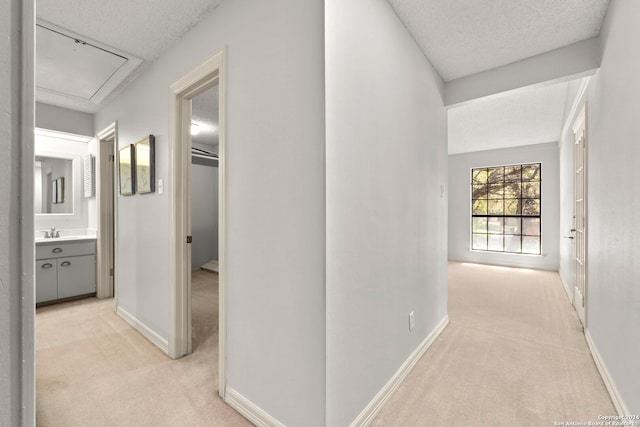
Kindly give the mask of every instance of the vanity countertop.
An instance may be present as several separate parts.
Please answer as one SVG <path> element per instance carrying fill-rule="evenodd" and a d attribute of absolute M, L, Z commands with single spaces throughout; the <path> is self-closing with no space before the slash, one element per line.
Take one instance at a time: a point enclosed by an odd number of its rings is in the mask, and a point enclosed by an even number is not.
<path fill-rule="evenodd" d="M 79 235 L 77 236 L 63 236 L 56 238 L 36 238 L 35 241 L 36 245 L 53 244 L 57 244 L 67 242 L 87 242 L 96 240 L 96 236 L 86 235 Z"/>

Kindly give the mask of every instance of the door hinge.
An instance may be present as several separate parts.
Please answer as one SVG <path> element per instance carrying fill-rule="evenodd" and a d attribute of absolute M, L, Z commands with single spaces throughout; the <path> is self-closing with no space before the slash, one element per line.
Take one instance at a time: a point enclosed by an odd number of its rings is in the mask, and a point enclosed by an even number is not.
<path fill-rule="evenodd" d="M 192 243 L 193 238 L 191 237 L 193 236 L 187 236 L 186 240 L 188 244 Z"/>
<path fill-rule="evenodd" d="M 110 277 L 113 277 L 114 273 L 113 268 L 110 268 L 109 273 Z"/>
<path fill-rule="evenodd" d="M 110 156 L 109 154 L 109 161 L 111 162 L 115 162 L 115 155 L 111 154 Z"/>

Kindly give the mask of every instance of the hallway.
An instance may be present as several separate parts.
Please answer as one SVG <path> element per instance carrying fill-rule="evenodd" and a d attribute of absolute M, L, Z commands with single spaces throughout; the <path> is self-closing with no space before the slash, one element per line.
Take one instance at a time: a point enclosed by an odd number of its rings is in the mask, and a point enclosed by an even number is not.
<path fill-rule="evenodd" d="M 554 422 L 579 421 L 598 421 L 598 415 L 612 415 L 616 413 L 589 351 L 578 318 L 569 301 L 556 272 L 539 271 L 473 264 L 450 262 L 449 267 L 449 325 L 417 364 L 374 421 L 374 426 L 404 426 L 411 425 L 432 426 L 457 425 L 496 426 L 553 426 Z"/>
<path fill-rule="evenodd" d="M 441 426 L 445 425 L 510 426 L 552 426 L 554 421 L 597 421 L 598 415 L 614 415 L 615 411 L 588 350 L 580 324 L 564 292 L 557 273 L 462 263 L 449 263 L 449 325 L 386 404 L 374 422 L 374 426 Z M 172 362 L 113 313 L 113 301 L 92 298 L 38 309 L 38 425 L 117 425 L 128 426 L 157 425 L 248 425 L 247 421 L 220 400 L 212 389 L 217 377 L 215 361 L 217 318 L 208 308 L 217 305 L 217 288 L 210 285 L 217 275 L 197 270 L 194 274 L 194 354 Z"/>

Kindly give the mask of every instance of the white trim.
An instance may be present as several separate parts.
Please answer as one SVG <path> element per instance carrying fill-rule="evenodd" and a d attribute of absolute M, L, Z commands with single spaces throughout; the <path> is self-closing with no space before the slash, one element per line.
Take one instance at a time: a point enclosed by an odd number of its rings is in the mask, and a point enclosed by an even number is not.
<path fill-rule="evenodd" d="M 256 405 L 245 397 L 230 387 L 227 387 L 225 395 L 226 396 L 225 401 L 228 405 L 232 407 L 252 423 L 259 427 L 284 427 L 284 425 Z"/>
<path fill-rule="evenodd" d="M 564 125 L 560 134 L 561 136 L 560 141 L 563 140 L 562 136 L 564 136 L 570 129 L 571 131 L 573 125 L 581 111 L 582 106 L 586 103 L 586 94 L 589 84 L 591 81 L 591 75 L 582 79 L 577 93 L 573 101 L 572 107 L 566 117 Z M 573 139 L 571 139 L 571 144 L 573 144 Z"/>
<path fill-rule="evenodd" d="M 131 326 L 164 353 L 168 355 L 168 341 L 151 329 L 121 307 L 116 307 L 116 314 Z"/>
<path fill-rule="evenodd" d="M 218 175 L 219 179 L 218 190 L 218 204 L 219 208 L 218 217 L 218 250 L 219 256 L 218 263 L 219 293 L 219 325 L 218 329 L 219 337 L 219 361 L 218 372 L 219 394 L 224 400 L 226 391 L 226 372 L 227 354 L 226 350 L 227 336 L 227 253 L 227 166 L 227 128 L 226 113 L 227 79 L 226 46 L 221 55 L 218 73 L 219 112 L 218 123 L 219 140 L 218 153 L 219 157 L 218 166 Z"/>
<path fill-rule="evenodd" d="M 47 137 L 52 138 L 60 139 L 77 142 L 87 143 L 93 139 L 93 136 L 89 136 L 58 131 L 41 128 L 36 127 L 34 131 L 35 135 Z"/>
<path fill-rule="evenodd" d="M 170 86 L 169 103 L 169 175 L 168 179 L 169 213 L 169 264 L 170 292 L 169 297 L 170 319 L 168 347 L 170 357 L 179 358 L 191 352 L 191 249 L 185 240 L 191 229 L 190 219 L 191 213 L 191 140 L 190 135 L 191 113 L 191 99 L 218 83 L 219 89 L 219 204 L 219 342 L 218 393 L 224 400 L 226 387 L 226 252 L 226 185 L 227 179 L 226 156 L 226 52 L 225 48 L 182 77 Z"/>
<path fill-rule="evenodd" d="M 350 427 L 364 427 L 369 425 L 374 419 L 387 401 L 400 385 L 416 364 L 450 322 L 447 314 L 423 341 L 411 354 L 384 386 L 350 425 Z"/>
<path fill-rule="evenodd" d="M 615 408 L 619 415 L 630 415 L 631 413 L 625 403 L 617 388 L 613 379 L 608 370 L 606 365 L 595 344 L 588 329 L 585 328 L 585 337 L 595 363 L 598 370 L 601 376 Z"/>
<path fill-rule="evenodd" d="M 504 262 L 493 260 L 487 260 L 471 259 L 460 257 L 452 257 L 448 258 L 448 262 L 454 262 L 484 265 L 490 266 L 505 267 L 527 269 L 545 271 L 558 271 L 558 266 L 554 265 L 531 265 L 522 263 Z M 529 257 L 536 257 L 543 258 L 547 255 L 536 255 L 514 254 L 512 255 L 517 255 Z M 474 251 L 474 253 L 493 253 L 488 251 Z"/>
<path fill-rule="evenodd" d="M 112 138 L 113 156 L 117 152 L 118 144 L 118 136 L 117 122 L 114 122 L 96 135 L 97 143 L 97 150 L 96 167 L 95 171 L 97 184 L 96 198 L 97 204 L 97 228 L 96 232 L 97 240 L 96 267 L 97 289 L 97 298 L 108 298 L 114 296 L 117 283 L 117 270 L 116 266 L 117 258 L 116 254 L 117 250 L 116 240 L 117 232 L 117 198 L 115 194 L 116 182 L 116 172 L 115 159 L 112 164 L 111 171 L 113 181 L 110 189 L 113 199 L 113 209 L 110 213 L 101 207 L 106 201 L 107 195 L 102 193 L 104 185 L 104 180 L 108 178 L 102 168 L 105 160 L 101 158 L 102 144 L 107 144 Z M 103 224 L 103 220 L 109 221 L 111 219 L 113 223 L 112 237 L 113 247 L 111 248 L 109 244 L 109 240 L 103 236 L 109 228 Z M 108 265 L 113 265 L 114 272 L 113 278 L 109 279 Z M 110 159 L 106 159 L 107 164 Z"/>

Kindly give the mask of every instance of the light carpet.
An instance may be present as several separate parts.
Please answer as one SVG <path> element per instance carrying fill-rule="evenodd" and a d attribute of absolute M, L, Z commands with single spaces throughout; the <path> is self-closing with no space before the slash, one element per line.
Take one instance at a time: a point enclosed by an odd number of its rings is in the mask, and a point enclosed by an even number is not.
<path fill-rule="evenodd" d="M 449 263 L 449 325 L 417 364 L 374 421 L 373 426 L 554 426 L 554 422 L 598 422 L 598 415 L 614 415 L 615 410 L 587 346 L 581 325 L 556 272 L 548 272 L 460 263 Z"/>
<path fill-rule="evenodd" d="M 217 274 L 205 271 L 194 271 L 192 282 L 193 336 L 194 353 L 179 360 L 171 360 L 115 314 L 113 299 L 101 300 L 93 298 L 38 308 L 36 316 L 36 420 L 38 426 L 124 426 L 252 426 L 249 422 L 222 401 L 217 393 L 218 345 L 218 289 Z"/>
<path fill-rule="evenodd" d="M 597 415 L 613 415 L 615 411 L 586 345 L 581 326 L 556 273 L 456 263 L 449 265 L 449 310 L 450 324 L 414 368 L 374 421 L 373 426 L 553 426 L 554 422 L 577 421 L 597 421 Z M 197 270 L 193 276 L 194 354 L 173 362 L 113 313 L 113 300 L 89 299 L 40 308 L 36 315 L 37 379 L 37 425 L 42 426 L 245 426 L 251 425 L 217 396 L 217 311 L 217 274 Z"/>

